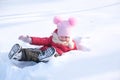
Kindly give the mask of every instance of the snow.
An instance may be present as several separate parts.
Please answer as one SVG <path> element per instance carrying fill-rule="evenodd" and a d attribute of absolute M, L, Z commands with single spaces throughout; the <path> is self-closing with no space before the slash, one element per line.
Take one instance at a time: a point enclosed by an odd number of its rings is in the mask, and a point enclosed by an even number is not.
<path fill-rule="evenodd" d="M 120 8 L 119 10 L 120 5 L 120 1 L 118 0 L 50 0 L 52 1 L 46 0 L 35 0 L 37 1 L 31 0 L 1 0 L 0 3 L 0 37 L 1 35 L 0 42 L 0 75 L 0 80 L 55 80 L 108 80 L 120 80 L 119 74 L 120 74 L 120 39 L 120 22 L 119 24 L 120 18 Z M 83 37 L 82 42 L 83 45 L 91 49 L 87 52 L 77 51 L 71 51 L 64 55 L 56 58 L 52 57 L 49 63 L 45 64 L 46 63 L 39 63 L 37 64 L 29 62 L 17 62 L 17 64 L 13 64 L 8 58 L 8 54 L 13 44 L 18 43 L 22 45 L 24 47 L 39 47 L 37 46 L 33 46 L 25 43 L 18 40 L 18 36 L 21 35 L 42 36 L 41 37 L 45 36 L 49 36 L 51 33 L 56 27 L 53 23 L 53 17 L 57 15 L 61 16 L 66 19 L 70 16 L 72 16 L 76 17 L 78 21 L 76 26 L 77 26 L 74 30 L 75 33 L 72 35 L 75 37 L 79 37 L 77 36 Z"/>

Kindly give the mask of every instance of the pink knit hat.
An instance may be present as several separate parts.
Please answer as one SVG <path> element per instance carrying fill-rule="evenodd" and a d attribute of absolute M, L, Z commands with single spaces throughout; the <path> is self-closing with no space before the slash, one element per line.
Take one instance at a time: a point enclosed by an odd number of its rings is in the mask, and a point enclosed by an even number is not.
<path fill-rule="evenodd" d="M 57 31 L 58 36 L 71 36 L 71 31 L 74 26 L 76 22 L 77 21 L 73 18 L 69 18 L 68 20 L 63 20 L 59 17 L 55 17 L 54 19 L 54 23 L 57 25 L 58 33 Z"/>

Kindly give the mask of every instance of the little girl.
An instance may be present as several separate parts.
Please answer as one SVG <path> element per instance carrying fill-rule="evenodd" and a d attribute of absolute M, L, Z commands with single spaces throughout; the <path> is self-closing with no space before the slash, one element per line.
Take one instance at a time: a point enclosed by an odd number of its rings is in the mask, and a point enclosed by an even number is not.
<path fill-rule="evenodd" d="M 76 45 L 75 41 L 71 38 L 72 27 L 73 28 L 75 26 L 76 22 L 74 18 L 70 18 L 67 20 L 63 20 L 59 17 L 55 17 L 53 21 L 55 25 L 56 24 L 57 25 L 57 29 L 55 29 L 55 30 L 50 37 L 39 37 L 23 36 L 24 35 L 19 36 L 19 40 L 23 41 L 32 45 L 37 45 L 42 46 L 42 47 L 38 49 L 39 48 L 22 48 L 19 44 L 15 44 L 12 48 L 9 54 L 9 58 L 12 59 L 20 61 L 33 61 L 38 63 L 39 62 L 47 62 L 46 58 L 50 58 L 48 57 L 53 56 L 55 57 L 63 55 L 64 53 L 72 50 L 82 50 L 82 46 L 80 45 Z"/>

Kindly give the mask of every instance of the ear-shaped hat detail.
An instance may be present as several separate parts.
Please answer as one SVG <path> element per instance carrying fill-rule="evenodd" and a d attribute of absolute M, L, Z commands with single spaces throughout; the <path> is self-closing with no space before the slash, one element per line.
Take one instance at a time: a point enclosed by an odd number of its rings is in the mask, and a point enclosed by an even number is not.
<path fill-rule="evenodd" d="M 72 26 L 74 26 L 76 23 L 76 19 L 71 17 L 71 18 L 68 19 L 69 24 Z"/>
<path fill-rule="evenodd" d="M 55 16 L 53 22 L 56 24 L 60 23 L 62 20 L 60 17 L 56 16 L 56 18 Z"/>

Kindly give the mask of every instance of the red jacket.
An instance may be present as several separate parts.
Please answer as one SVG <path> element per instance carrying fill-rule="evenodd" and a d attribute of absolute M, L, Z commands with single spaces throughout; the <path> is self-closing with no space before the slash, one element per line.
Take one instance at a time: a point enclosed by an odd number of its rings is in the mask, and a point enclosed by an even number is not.
<path fill-rule="evenodd" d="M 62 54 L 71 50 L 77 50 L 75 42 L 72 40 L 74 44 L 74 47 L 72 49 L 67 46 L 53 42 L 52 37 L 53 39 L 53 35 L 49 37 L 42 37 L 44 38 L 38 37 L 31 37 L 32 41 L 32 43 L 30 44 L 36 45 L 43 46 L 43 47 L 39 49 L 44 50 L 47 48 L 52 46 L 53 47 L 54 47 L 59 55 L 63 55 Z M 54 32 L 56 32 L 55 30 Z"/>

